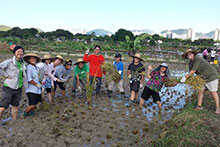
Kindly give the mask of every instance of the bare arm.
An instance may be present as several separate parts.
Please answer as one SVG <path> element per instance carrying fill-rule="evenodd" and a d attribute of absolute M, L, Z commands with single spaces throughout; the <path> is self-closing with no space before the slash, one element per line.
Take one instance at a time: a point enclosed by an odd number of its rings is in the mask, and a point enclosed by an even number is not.
<path fill-rule="evenodd" d="M 127 72 L 128 77 L 130 74 L 131 76 L 131 71 L 129 69 Z"/>
<path fill-rule="evenodd" d="M 186 79 L 192 76 L 196 71 L 195 70 L 191 70 L 185 77 L 186 77 Z"/>
<path fill-rule="evenodd" d="M 144 82 L 144 78 L 145 78 L 144 72 L 142 72 L 141 75 L 141 82 Z"/>
<path fill-rule="evenodd" d="M 77 83 L 77 87 L 80 86 L 80 82 L 79 77 L 80 76 L 76 75 Z"/>
<path fill-rule="evenodd" d="M 32 81 L 29 81 L 29 83 L 35 86 L 37 86 L 37 84 L 34 80 L 30 80 Z"/>
<path fill-rule="evenodd" d="M 151 74 L 152 66 L 150 65 L 149 64 L 147 74 L 147 78 L 150 79 L 151 77 L 150 72 Z"/>

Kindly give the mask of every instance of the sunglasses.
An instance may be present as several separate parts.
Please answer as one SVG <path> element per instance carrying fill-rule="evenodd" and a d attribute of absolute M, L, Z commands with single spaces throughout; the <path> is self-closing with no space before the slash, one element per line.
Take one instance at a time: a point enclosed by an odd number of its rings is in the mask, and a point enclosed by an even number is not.
<path fill-rule="evenodd" d="M 65 65 L 70 65 L 71 66 L 73 64 L 67 64 Z"/>

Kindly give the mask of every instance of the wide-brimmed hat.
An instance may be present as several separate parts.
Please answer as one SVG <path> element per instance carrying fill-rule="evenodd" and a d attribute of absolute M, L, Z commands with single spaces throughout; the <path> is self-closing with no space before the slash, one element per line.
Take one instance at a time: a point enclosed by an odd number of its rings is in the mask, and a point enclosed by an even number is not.
<path fill-rule="evenodd" d="M 61 60 L 61 64 L 64 60 L 61 55 L 57 55 L 54 59 L 55 62 L 56 59 L 60 59 Z"/>
<path fill-rule="evenodd" d="M 167 63 L 164 63 L 160 64 L 160 66 L 168 68 L 168 64 Z"/>
<path fill-rule="evenodd" d="M 28 62 L 28 58 L 31 57 L 35 57 L 37 59 L 37 63 L 41 61 L 41 59 L 37 54 L 31 53 L 27 53 L 29 54 L 25 54 L 23 58 L 25 62 Z"/>
<path fill-rule="evenodd" d="M 141 61 L 145 61 L 140 57 L 142 56 L 138 53 L 134 54 L 136 55 L 130 55 L 131 57 L 140 59 Z"/>
<path fill-rule="evenodd" d="M 52 57 L 48 54 L 44 55 L 44 57 L 42 58 L 42 62 L 45 62 L 45 60 L 52 60 Z"/>
<path fill-rule="evenodd" d="M 81 58 L 77 59 L 77 62 L 73 64 L 76 65 L 80 63 L 87 63 L 82 59 Z"/>
<path fill-rule="evenodd" d="M 183 58 L 187 58 L 187 54 L 190 52 L 192 52 L 195 56 L 197 53 L 197 51 L 190 49 L 188 49 L 182 56 Z"/>

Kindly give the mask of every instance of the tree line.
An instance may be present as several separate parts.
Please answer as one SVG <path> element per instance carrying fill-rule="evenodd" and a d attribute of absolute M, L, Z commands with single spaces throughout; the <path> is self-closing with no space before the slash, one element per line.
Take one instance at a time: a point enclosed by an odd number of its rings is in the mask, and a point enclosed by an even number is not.
<path fill-rule="evenodd" d="M 42 39 L 55 40 L 59 39 L 61 41 L 71 41 L 69 40 L 78 41 L 82 41 L 88 43 L 96 41 L 97 42 L 102 42 L 110 44 L 117 44 L 117 45 L 127 49 L 128 50 L 138 50 L 142 48 L 151 47 L 158 48 L 159 46 L 166 47 L 174 47 L 172 48 L 183 47 L 197 46 L 206 47 L 212 47 L 214 43 L 215 43 L 213 39 L 199 39 L 192 42 L 191 40 L 176 39 L 172 39 L 166 38 L 157 34 L 151 35 L 150 35 L 146 33 L 138 35 L 135 36 L 131 31 L 123 29 L 119 29 L 116 33 L 110 36 L 95 36 L 95 34 L 76 34 L 74 35 L 70 32 L 66 30 L 60 29 L 55 30 L 57 31 L 45 32 L 41 32 L 34 28 L 26 29 L 22 29 L 18 27 L 15 27 L 7 31 L 0 31 L 0 38 L 14 37 L 18 38 L 22 40 L 29 39 Z"/>

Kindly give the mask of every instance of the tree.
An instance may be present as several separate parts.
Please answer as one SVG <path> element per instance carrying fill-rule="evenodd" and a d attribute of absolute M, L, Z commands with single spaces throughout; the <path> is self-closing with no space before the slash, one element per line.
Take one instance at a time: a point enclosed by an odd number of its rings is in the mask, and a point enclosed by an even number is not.
<path fill-rule="evenodd" d="M 130 31 L 124 29 L 120 29 L 114 34 L 116 35 L 112 35 L 113 40 L 116 42 L 123 41 L 125 41 L 125 37 L 128 36 L 129 36 L 130 40 L 134 41 L 133 40 L 135 39 L 134 34 Z"/>
<path fill-rule="evenodd" d="M 141 42 L 140 37 L 136 37 L 136 39 L 134 41 L 134 49 L 132 50 L 140 50 L 141 48 Z"/>
<path fill-rule="evenodd" d="M 207 46 L 212 46 L 214 43 L 213 39 L 197 39 L 199 40 L 195 40 L 193 43 L 193 45 Z"/>
<path fill-rule="evenodd" d="M 19 27 L 15 27 L 11 29 L 12 30 L 7 31 L 7 35 L 9 36 L 13 36 L 17 37 L 22 38 L 22 31 Z"/>

